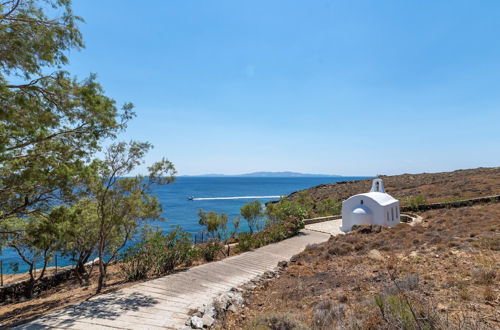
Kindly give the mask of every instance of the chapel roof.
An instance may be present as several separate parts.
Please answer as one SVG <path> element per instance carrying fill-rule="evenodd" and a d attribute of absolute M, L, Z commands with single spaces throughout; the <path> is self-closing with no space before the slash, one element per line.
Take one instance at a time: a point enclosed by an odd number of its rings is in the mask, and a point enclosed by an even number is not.
<path fill-rule="evenodd" d="M 374 200 L 379 204 L 382 205 L 388 205 L 398 201 L 390 195 L 386 193 L 378 192 L 367 192 L 369 193 L 365 193 L 354 195 L 357 196 L 364 196 Z"/>

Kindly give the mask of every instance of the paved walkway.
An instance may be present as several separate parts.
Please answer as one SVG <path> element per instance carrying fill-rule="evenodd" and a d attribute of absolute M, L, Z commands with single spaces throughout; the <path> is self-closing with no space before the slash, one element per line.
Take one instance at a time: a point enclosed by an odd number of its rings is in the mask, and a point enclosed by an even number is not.
<path fill-rule="evenodd" d="M 210 302 L 219 295 L 247 282 L 269 270 L 273 270 L 279 261 L 286 260 L 303 250 L 307 245 L 327 241 L 330 235 L 314 231 L 304 230 L 300 235 L 286 240 L 216 262 L 200 265 L 184 271 L 122 289 L 115 292 L 98 296 L 18 327 L 18 329 L 44 329 L 48 328 L 99 329 L 178 329 L 183 327 L 190 309 L 197 309 Z"/>
<path fill-rule="evenodd" d="M 336 219 L 338 220 L 333 220 L 327 221 L 311 224 L 306 225 L 305 228 L 308 230 L 325 233 L 332 235 L 334 235 L 343 234 L 343 233 L 340 229 L 340 227 L 342 223 L 342 219 Z"/>

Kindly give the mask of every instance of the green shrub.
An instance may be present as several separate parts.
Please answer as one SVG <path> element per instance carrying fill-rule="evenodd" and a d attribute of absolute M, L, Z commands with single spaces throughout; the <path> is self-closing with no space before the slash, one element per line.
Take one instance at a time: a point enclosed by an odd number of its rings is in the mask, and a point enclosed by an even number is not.
<path fill-rule="evenodd" d="M 312 217 L 314 215 L 313 208 L 313 204 L 308 197 L 304 197 L 294 200 L 290 200 L 282 198 L 279 202 L 275 203 L 269 203 L 267 206 L 266 212 L 269 217 L 270 222 L 272 223 L 280 221 L 284 221 L 291 217 L 296 217 L 302 220 L 308 217 Z"/>
<path fill-rule="evenodd" d="M 250 251 L 251 249 L 255 247 L 255 242 L 254 235 L 253 235 L 249 233 L 240 233 L 238 236 L 238 244 L 237 246 L 239 251 L 243 252 Z"/>
<path fill-rule="evenodd" d="M 209 262 L 215 260 L 218 254 L 222 252 L 224 248 L 223 244 L 218 241 L 214 239 L 212 239 L 200 247 L 200 252 L 205 261 Z"/>
<path fill-rule="evenodd" d="M 197 251 L 193 246 L 190 239 L 190 234 L 184 231 L 180 227 L 176 227 L 170 232 L 164 235 L 161 230 L 157 229 L 153 230 L 149 228 L 145 228 L 141 236 L 141 241 L 134 245 L 127 248 L 123 254 L 123 261 L 121 265 L 122 270 L 128 280 L 137 280 L 145 278 L 149 275 L 161 275 L 169 273 L 182 264 L 190 264 L 197 255 Z"/>
<path fill-rule="evenodd" d="M 120 267 L 127 281 L 134 281 L 143 279 L 147 278 L 153 266 L 151 256 L 146 253 L 142 248 L 139 248 L 135 246 L 128 248 L 124 255 L 122 263 L 121 262 Z"/>
<path fill-rule="evenodd" d="M 320 216 L 324 216 L 337 215 L 341 213 L 342 203 L 336 200 L 329 198 L 319 202 L 316 206 L 316 213 Z"/>
<path fill-rule="evenodd" d="M 420 206 L 426 204 L 427 202 L 426 198 L 424 196 L 420 195 L 416 196 L 413 196 L 405 198 L 402 202 L 403 205 L 409 207 L 414 211 L 418 211 Z"/>

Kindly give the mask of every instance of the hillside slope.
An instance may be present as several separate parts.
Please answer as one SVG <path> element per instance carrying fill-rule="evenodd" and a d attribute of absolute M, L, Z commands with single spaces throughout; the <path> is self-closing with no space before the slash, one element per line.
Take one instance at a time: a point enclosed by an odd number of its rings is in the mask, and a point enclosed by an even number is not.
<path fill-rule="evenodd" d="M 396 198 L 403 200 L 408 197 L 423 196 L 429 202 L 440 202 L 453 199 L 463 199 L 500 194 L 500 167 L 483 168 L 460 170 L 449 172 L 414 174 L 407 174 L 391 176 L 379 176 L 384 180 L 384 184 L 387 192 Z M 358 181 L 348 181 L 329 184 L 323 184 L 291 194 L 289 198 L 294 199 L 298 197 L 300 193 L 306 194 L 316 203 L 329 198 L 341 201 L 355 194 L 367 192 L 371 189 L 371 179 Z"/>

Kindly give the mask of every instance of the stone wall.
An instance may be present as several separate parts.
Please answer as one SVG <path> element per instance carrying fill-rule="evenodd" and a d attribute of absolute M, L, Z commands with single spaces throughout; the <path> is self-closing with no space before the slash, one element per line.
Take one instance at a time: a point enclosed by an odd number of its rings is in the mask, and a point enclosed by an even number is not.
<path fill-rule="evenodd" d="M 12 303 L 26 297 L 29 289 L 29 280 L 26 280 L 14 283 L 13 283 L 0 287 L 0 304 Z M 45 276 L 36 283 L 33 292 L 33 296 L 37 296 L 42 292 L 46 290 L 50 289 L 59 284 L 66 281 L 74 276 L 73 269 L 71 268 L 59 271 L 57 274 L 53 274 Z"/>
<path fill-rule="evenodd" d="M 313 224 L 328 221 L 341 219 L 343 217 L 340 215 L 332 215 L 334 216 L 316 217 L 318 218 L 304 219 L 303 221 L 305 225 Z"/>

